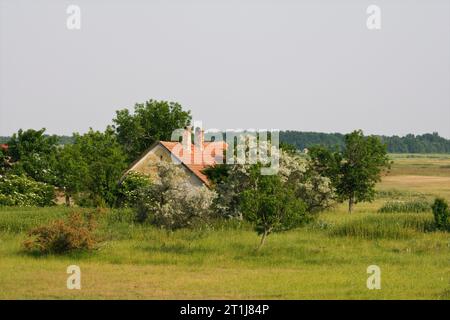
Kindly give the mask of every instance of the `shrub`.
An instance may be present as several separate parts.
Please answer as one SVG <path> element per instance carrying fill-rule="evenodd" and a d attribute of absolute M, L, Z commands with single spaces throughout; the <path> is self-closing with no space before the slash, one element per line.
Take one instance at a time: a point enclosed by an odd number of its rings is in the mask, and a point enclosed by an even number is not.
<path fill-rule="evenodd" d="M 118 190 L 119 194 L 118 196 L 119 206 L 124 207 L 132 207 L 136 205 L 138 201 L 139 193 L 140 188 L 150 187 L 151 183 L 150 177 L 144 174 L 138 172 L 130 171 L 126 176 L 121 182 Z"/>
<path fill-rule="evenodd" d="M 384 204 L 377 212 L 384 213 L 417 213 L 426 212 L 431 210 L 431 206 L 426 200 L 420 199 L 419 200 L 403 201 L 389 201 Z"/>
<path fill-rule="evenodd" d="M 432 207 L 436 228 L 440 230 L 445 230 L 449 229 L 450 225 L 449 219 L 450 213 L 447 202 L 443 199 L 439 198 L 436 198 Z"/>
<path fill-rule="evenodd" d="M 28 177 L 24 176 L 12 175 L 0 176 L 0 206 L 48 206 L 54 204 L 54 187 L 48 184 L 36 181 Z"/>
<path fill-rule="evenodd" d="M 306 208 L 305 203 L 296 197 L 294 190 L 288 185 L 277 175 L 260 175 L 260 167 L 256 165 L 251 169 L 250 175 L 257 185 L 257 189 L 249 189 L 242 192 L 240 206 L 245 219 L 255 225 L 255 231 L 262 236 L 258 250 L 264 245 L 265 240 L 271 233 L 292 229 L 311 219 L 306 212 Z"/>
<path fill-rule="evenodd" d="M 137 219 L 142 222 L 148 220 L 155 225 L 167 228 L 172 230 L 189 226 L 199 222 L 205 222 L 212 217 L 211 205 L 216 196 L 216 192 L 209 190 L 206 186 L 198 187 L 193 187 L 188 181 L 188 177 L 181 168 L 171 163 L 161 162 L 158 166 L 158 172 L 159 180 L 153 184 L 145 188 L 140 189 L 138 205 L 136 207 Z"/>
<path fill-rule="evenodd" d="M 60 254 L 76 250 L 89 250 L 93 248 L 96 242 L 94 238 L 93 232 L 95 228 L 94 214 L 90 214 L 86 217 L 79 213 L 73 213 L 65 220 L 61 219 L 53 221 L 50 224 L 35 228 L 28 232 L 29 239 L 24 242 L 24 249 L 30 252 L 49 253 Z"/>

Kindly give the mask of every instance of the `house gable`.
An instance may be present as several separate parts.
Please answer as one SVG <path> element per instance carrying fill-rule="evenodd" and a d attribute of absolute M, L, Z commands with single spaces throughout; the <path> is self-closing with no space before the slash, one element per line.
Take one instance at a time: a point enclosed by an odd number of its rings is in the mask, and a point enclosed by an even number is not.
<path fill-rule="evenodd" d="M 158 142 L 148 149 L 144 155 L 132 165 L 125 175 L 129 172 L 133 171 L 145 174 L 151 177 L 157 177 L 157 164 L 162 161 L 169 162 L 173 161 L 172 156 L 171 150 L 166 147 L 162 142 Z M 206 176 L 204 176 L 204 180 L 200 177 L 191 169 L 185 164 L 181 163 L 181 167 L 187 175 L 189 179 L 190 184 L 194 186 L 199 187 L 205 184 L 208 185 Z"/>

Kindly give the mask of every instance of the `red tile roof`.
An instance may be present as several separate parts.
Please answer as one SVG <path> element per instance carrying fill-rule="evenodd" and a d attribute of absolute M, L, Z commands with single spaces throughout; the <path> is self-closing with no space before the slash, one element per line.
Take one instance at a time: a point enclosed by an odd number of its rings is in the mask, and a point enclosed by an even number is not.
<path fill-rule="evenodd" d="M 0 149 L 7 151 L 9 146 L 6 144 L 0 144 Z"/>
<path fill-rule="evenodd" d="M 191 146 L 191 153 L 190 157 L 183 155 L 183 147 L 182 143 L 178 142 L 168 141 L 160 141 L 160 143 L 182 162 L 188 169 L 198 177 L 201 181 L 207 185 L 211 185 L 206 175 L 203 174 L 202 171 L 209 166 L 216 164 L 223 156 L 223 152 L 226 148 L 226 143 L 221 141 L 222 142 L 203 142 L 203 151 L 198 149 L 193 143 Z"/>

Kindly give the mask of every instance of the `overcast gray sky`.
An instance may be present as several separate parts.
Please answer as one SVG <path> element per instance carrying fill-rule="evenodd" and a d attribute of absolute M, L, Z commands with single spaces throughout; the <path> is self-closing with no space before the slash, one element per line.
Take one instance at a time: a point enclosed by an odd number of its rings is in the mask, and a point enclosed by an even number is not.
<path fill-rule="evenodd" d="M 359 128 L 368 133 L 393 135 L 416 134 L 436 131 L 450 139 L 450 0 L 342 0 L 313 0 L 309 1 L 279 0 L 130 0 L 124 1 L 77 0 L 69 1 L 47 0 L 0 0 L 0 135 L 9 135 L 21 128 L 47 128 L 50 133 L 61 134 L 84 132 L 90 127 L 101 130 L 111 123 L 115 110 L 128 107 L 151 98 L 175 101 L 192 110 L 194 118 L 208 128 L 271 128 L 329 132 L 346 132 Z M 81 9 L 81 30 L 68 30 L 66 26 L 66 7 L 76 3 Z M 381 30 L 368 30 L 366 26 L 366 9 L 371 3 L 381 7 Z"/>

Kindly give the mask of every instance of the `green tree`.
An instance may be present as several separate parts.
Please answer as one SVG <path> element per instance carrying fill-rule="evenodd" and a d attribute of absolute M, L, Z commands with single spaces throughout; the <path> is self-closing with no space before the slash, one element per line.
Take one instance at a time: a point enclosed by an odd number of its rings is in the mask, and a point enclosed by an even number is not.
<path fill-rule="evenodd" d="M 85 189 L 88 179 L 89 174 L 88 169 L 88 165 L 84 158 L 79 144 L 67 144 L 57 152 L 57 160 L 55 168 L 56 174 L 56 185 L 64 191 L 65 197 L 66 205 L 70 206 L 70 200 L 73 195 L 79 193 Z"/>
<path fill-rule="evenodd" d="M 112 128 L 108 127 L 104 133 L 90 129 L 87 134 L 81 135 L 75 134 L 75 148 L 79 148 L 82 157 L 87 165 L 87 177 L 86 184 L 84 189 L 88 192 L 90 202 L 89 204 L 97 206 L 103 206 L 105 205 L 112 206 L 116 204 L 118 189 L 118 183 L 124 171 L 127 167 L 126 157 L 116 137 Z"/>
<path fill-rule="evenodd" d="M 250 178 L 257 187 L 242 191 L 240 205 L 245 219 L 251 222 L 255 225 L 255 230 L 261 237 L 260 243 L 257 249 L 258 251 L 263 246 L 268 235 L 274 232 L 278 232 L 288 230 L 294 228 L 307 221 L 308 219 L 304 202 L 297 198 L 293 189 L 277 175 L 260 175 L 260 166 L 254 164 L 250 171 Z"/>
<path fill-rule="evenodd" d="M 136 104 L 134 108 L 134 114 L 127 109 L 120 110 L 116 112 L 116 116 L 113 120 L 115 129 L 119 143 L 123 146 L 129 161 L 133 161 L 138 157 L 153 143 L 158 140 L 170 140 L 173 130 L 183 128 L 189 124 L 191 119 L 190 111 L 183 111 L 180 104 L 173 102 L 150 100 L 144 103 Z"/>
<path fill-rule="evenodd" d="M 390 167 L 390 163 L 386 145 L 382 143 L 380 139 L 374 136 L 364 137 L 362 130 L 357 130 L 345 136 L 345 147 L 342 153 L 342 160 L 340 170 L 340 176 L 336 187 L 338 195 L 341 200 L 348 200 L 349 210 L 350 214 L 354 204 L 363 201 L 372 201 L 375 194 L 375 184 L 381 180 L 381 174 L 383 170 Z"/>
<path fill-rule="evenodd" d="M 0 175 L 2 175 L 6 173 L 6 172 L 10 167 L 10 163 L 9 163 L 7 154 L 6 150 L 4 150 L 0 148 Z"/>
<path fill-rule="evenodd" d="M 14 164 L 12 168 L 13 172 L 18 175 L 25 174 L 37 181 L 54 184 L 55 180 L 55 170 L 58 137 L 45 135 L 45 130 L 44 128 L 38 131 L 31 129 L 24 131 L 20 129 L 17 134 L 15 133 L 8 142 L 8 154 L 11 158 L 10 161 Z"/>
<path fill-rule="evenodd" d="M 332 152 L 323 148 L 313 148 L 310 154 L 316 170 L 330 178 L 336 190 L 339 201 L 348 201 L 348 212 L 352 212 L 354 204 L 364 201 L 372 201 L 375 194 L 375 184 L 380 181 L 383 170 L 390 167 L 390 162 L 387 153 L 386 145 L 382 143 L 378 137 L 372 136 L 365 137 L 360 129 L 345 136 L 345 145 L 342 152 Z"/>

